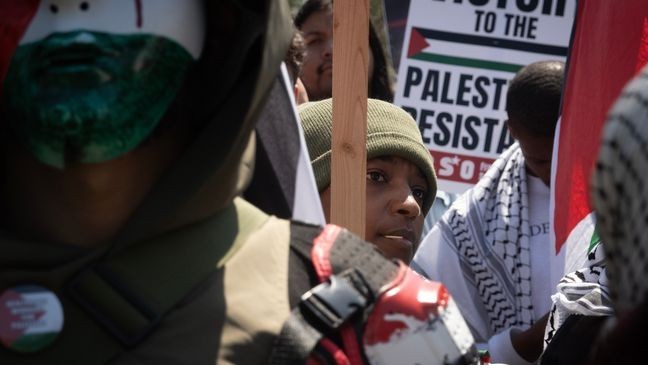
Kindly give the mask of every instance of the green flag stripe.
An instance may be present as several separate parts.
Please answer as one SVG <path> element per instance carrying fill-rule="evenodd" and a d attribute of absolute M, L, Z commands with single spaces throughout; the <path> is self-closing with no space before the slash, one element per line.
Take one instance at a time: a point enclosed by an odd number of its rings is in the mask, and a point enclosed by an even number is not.
<path fill-rule="evenodd" d="M 515 73 L 520 70 L 523 66 L 514 64 L 483 60 L 445 55 L 421 52 L 411 57 L 413 59 L 444 64 L 469 67 Z"/>
<path fill-rule="evenodd" d="M 12 343 L 10 344 L 10 348 L 16 351 L 23 353 L 30 353 L 38 351 L 46 347 L 55 340 L 59 333 L 57 332 L 48 332 L 48 333 L 25 335 L 17 339 Z"/>
<path fill-rule="evenodd" d="M 595 227 L 594 231 L 592 235 L 588 249 L 588 255 L 596 246 L 596 245 L 600 243 L 601 241 L 600 237 L 598 233 L 598 224 L 596 224 Z"/>

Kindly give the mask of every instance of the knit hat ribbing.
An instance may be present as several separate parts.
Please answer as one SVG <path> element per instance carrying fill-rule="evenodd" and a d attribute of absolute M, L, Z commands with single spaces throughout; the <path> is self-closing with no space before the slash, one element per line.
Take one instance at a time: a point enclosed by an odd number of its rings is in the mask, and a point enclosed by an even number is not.
<path fill-rule="evenodd" d="M 367 160 L 383 156 L 395 156 L 400 157 L 411 162 L 419 168 L 425 176 L 428 186 L 428 194 L 422 208 L 423 212 L 427 213 L 436 195 L 437 183 L 431 156 L 424 144 L 416 123 L 409 114 L 397 106 L 380 100 L 368 99 L 367 116 Z M 319 192 L 324 190 L 330 185 L 331 167 L 332 111 L 332 98 L 320 101 L 307 103 L 300 105 L 299 112 Z"/>

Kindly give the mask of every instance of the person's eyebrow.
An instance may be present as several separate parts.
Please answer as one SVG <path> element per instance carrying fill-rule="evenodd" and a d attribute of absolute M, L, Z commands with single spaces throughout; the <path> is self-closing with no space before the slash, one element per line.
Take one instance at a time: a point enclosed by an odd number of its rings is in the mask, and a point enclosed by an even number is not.
<path fill-rule="evenodd" d="M 392 164 L 397 164 L 397 160 L 396 160 L 395 156 L 392 156 L 389 155 L 385 156 L 379 156 L 375 158 L 375 159 Z M 427 187 L 427 178 L 421 169 L 417 165 L 416 168 L 417 176 L 426 182 L 426 189 Z"/>
<path fill-rule="evenodd" d="M 303 32 L 303 36 L 305 37 L 308 36 L 319 35 L 323 35 L 324 33 L 323 31 L 317 30 L 311 30 L 313 31 Z"/>
<path fill-rule="evenodd" d="M 377 159 L 386 162 L 394 164 L 396 163 L 396 159 L 392 156 L 379 156 L 375 158 Z"/>

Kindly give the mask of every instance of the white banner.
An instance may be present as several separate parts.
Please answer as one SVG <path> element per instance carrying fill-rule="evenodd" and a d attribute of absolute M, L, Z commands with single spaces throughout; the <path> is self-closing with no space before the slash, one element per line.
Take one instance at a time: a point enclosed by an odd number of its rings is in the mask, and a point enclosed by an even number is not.
<path fill-rule="evenodd" d="M 473 186 L 493 162 L 513 141 L 505 125 L 506 115 L 505 107 L 508 82 L 520 68 L 530 63 L 543 60 L 565 60 L 576 6 L 576 0 L 412 0 L 398 75 L 398 82 L 395 102 L 412 114 L 434 159 L 440 190 L 459 193 Z"/>

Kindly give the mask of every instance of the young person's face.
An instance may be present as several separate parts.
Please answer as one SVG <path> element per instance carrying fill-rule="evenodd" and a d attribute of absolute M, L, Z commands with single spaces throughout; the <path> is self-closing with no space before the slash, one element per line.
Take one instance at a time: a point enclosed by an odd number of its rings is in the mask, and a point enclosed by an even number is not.
<path fill-rule="evenodd" d="M 309 100 L 320 100 L 332 97 L 332 73 L 333 51 L 333 15 L 331 9 L 324 9 L 316 12 L 310 15 L 301 26 L 301 30 L 306 48 L 300 76 L 308 94 Z M 373 73 L 373 55 L 369 50 L 369 66 L 368 74 L 370 78 Z"/>
<path fill-rule="evenodd" d="M 551 174 L 551 167 L 553 148 L 553 136 L 541 136 L 535 135 L 517 124 L 509 121 L 508 125 L 512 136 L 519 144 L 525 159 L 525 163 L 528 173 L 539 178 L 548 186 L 550 186 Z"/>
<path fill-rule="evenodd" d="M 374 244 L 389 258 L 397 258 L 405 262 L 409 263 L 420 240 L 424 219 L 422 211 L 423 203 L 427 197 L 428 189 L 426 180 L 417 166 L 407 160 L 399 157 L 390 156 L 371 159 L 367 162 L 366 211 L 366 220 L 365 239 Z M 330 186 L 320 194 L 327 221 L 330 221 Z"/>

